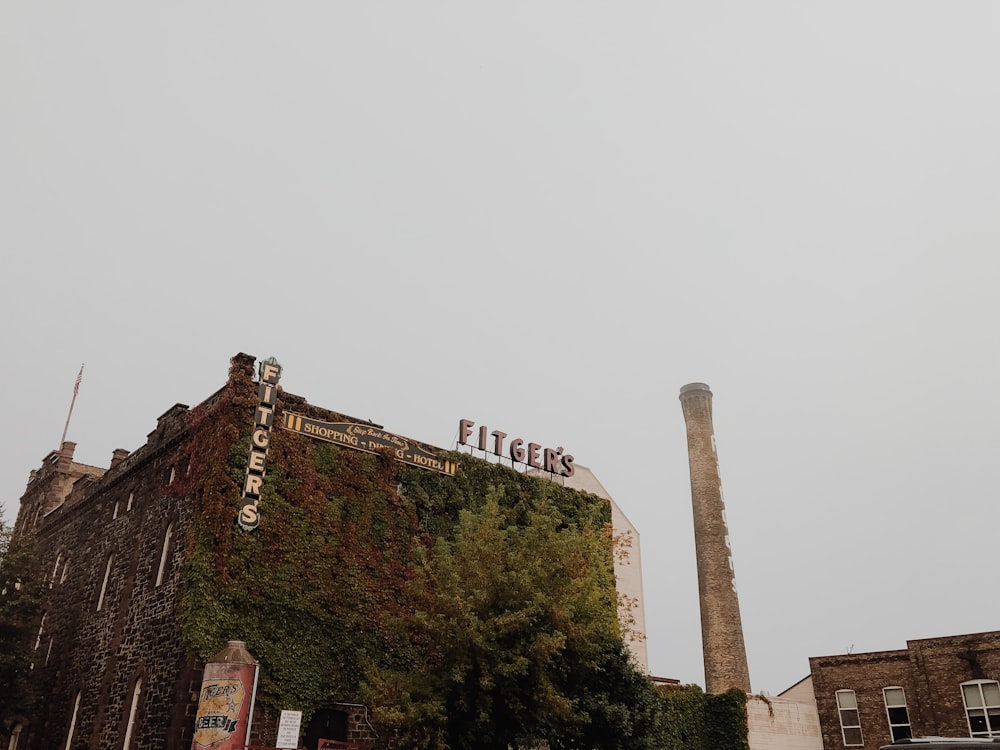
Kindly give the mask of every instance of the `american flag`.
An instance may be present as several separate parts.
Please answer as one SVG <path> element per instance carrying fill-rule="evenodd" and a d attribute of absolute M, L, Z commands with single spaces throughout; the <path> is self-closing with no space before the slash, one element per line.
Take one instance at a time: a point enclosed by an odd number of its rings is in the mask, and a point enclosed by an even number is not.
<path fill-rule="evenodd" d="M 78 393 L 79 389 L 82 380 L 82 376 L 84 365 L 82 364 L 78 375 L 75 382 L 74 387 L 73 394 L 75 398 Z"/>

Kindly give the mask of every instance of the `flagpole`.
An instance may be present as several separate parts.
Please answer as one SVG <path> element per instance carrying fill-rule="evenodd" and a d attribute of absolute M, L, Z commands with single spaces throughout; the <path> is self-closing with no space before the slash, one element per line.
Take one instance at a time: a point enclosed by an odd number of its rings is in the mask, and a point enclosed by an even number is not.
<path fill-rule="evenodd" d="M 62 446 L 65 441 L 71 416 L 82 379 L 84 364 L 82 364 L 74 385 L 73 395 L 69 411 L 60 443 L 58 448 L 61 450 Z"/>

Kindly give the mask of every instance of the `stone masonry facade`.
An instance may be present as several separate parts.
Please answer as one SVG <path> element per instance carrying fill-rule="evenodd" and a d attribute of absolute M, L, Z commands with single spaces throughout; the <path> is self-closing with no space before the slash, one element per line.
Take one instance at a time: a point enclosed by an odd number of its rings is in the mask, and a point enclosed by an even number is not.
<path fill-rule="evenodd" d="M 133 702 L 142 721 L 132 730 L 138 747 L 189 748 L 191 739 L 192 695 L 197 696 L 202 665 L 187 657 L 181 644 L 177 614 L 183 550 L 181 543 L 192 516 L 181 498 L 170 495 L 169 486 L 179 470 L 174 452 L 185 431 L 187 407 L 179 404 L 162 416 L 146 445 L 132 454 L 115 450 L 109 470 L 73 463 L 74 443 L 67 443 L 47 457 L 40 470 L 33 472 L 21 505 L 15 533 L 36 535 L 39 560 L 50 585 L 36 641 L 33 678 L 42 689 L 42 703 L 34 721 L 26 721 L 18 748 L 66 747 L 72 725 L 71 749 L 120 747 Z"/>
<path fill-rule="evenodd" d="M 205 664 L 185 647 L 181 626 L 181 599 L 186 581 L 186 540 L 196 535 L 196 510 L 182 490 L 186 477 L 198 478 L 197 455 L 192 468 L 190 446 L 199 429 L 210 426 L 212 407 L 223 402 L 227 387 L 253 385 L 254 357 L 239 353 L 232 359 L 228 384 L 193 410 L 178 403 L 161 416 L 144 445 L 132 452 L 115 449 L 107 469 L 74 462 L 75 443 L 65 442 L 31 472 L 14 528 L 14 537 L 31 536 L 47 587 L 33 653 L 32 680 L 42 697 L 32 716 L 22 716 L 0 729 L 0 747 L 7 747 L 15 736 L 17 750 L 117 750 L 125 747 L 149 750 L 190 750 Z M 357 748 L 371 748 L 378 738 L 366 705 L 333 702 L 325 711 L 339 715 L 338 738 Z M 262 710 L 254 716 L 251 745 L 262 746 L 274 739 L 278 719 Z M 374 424 L 306 404 L 303 398 L 283 393 L 283 397 L 327 420 Z"/>
<path fill-rule="evenodd" d="M 972 693 L 983 692 L 987 697 L 985 711 L 995 717 L 995 736 L 1000 736 L 1000 704 L 990 713 L 989 696 L 1000 690 L 1000 631 L 907 641 L 907 649 L 810 658 L 810 667 L 825 748 L 831 750 L 850 747 L 876 750 L 892 741 L 885 688 L 901 688 L 903 692 L 893 691 L 895 705 L 903 697 L 911 736 L 970 737 L 976 728 L 974 710 L 968 712 L 963 697 L 963 685 Z M 852 691 L 858 714 L 845 713 L 847 724 L 860 723 L 861 745 L 843 730 L 841 719 L 843 705 L 838 705 L 837 691 Z M 893 723 L 898 725 L 901 713 L 897 711 Z"/>
<path fill-rule="evenodd" d="M 33 535 L 40 565 L 48 586 L 36 641 L 32 677 L 43 696 L 36 712 L 0 729 L 0 745 L 7 747 L 10 731 L 18 730 L 17 750 L 105 750 L 127 746 L 159 750 L 191 749 L 204 663 L 186 651 L 182 641 L 179 618 L 185 559 L 184 540 L 192 530 L 194 515 L 190 503 L 172 485 L 192 468 L 181 447 L 192 431 L 191 409 L 178 403 L 159 418 L 145 445 L 133 452 L 115 449 L 108 469 L 73 462 L 76 443 L 67 442 L 44 458 L 41 468 L 31 472 L 15 526 L 15 535 Z M 376 736 L 366 707 L 354 704 L 335 704 L 345 717 L 345 738 L 358 747 L 370 747 Z M 252 377 L 254 358 L 240 353 L 233 358 L 229 379 Z M 255 722 L 252 742 L 260 745 L 263 726 Z M 202 404 L 208 410 L 222 393 L 221 389 Z"/>

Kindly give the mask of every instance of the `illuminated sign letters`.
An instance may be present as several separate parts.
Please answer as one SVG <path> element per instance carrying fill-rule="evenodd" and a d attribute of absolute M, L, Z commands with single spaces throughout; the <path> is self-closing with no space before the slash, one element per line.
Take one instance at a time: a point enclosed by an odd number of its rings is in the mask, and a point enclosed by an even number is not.
<path fill-rule="evenodd" d="M 564 454 L 562 446 L 555 449 L 544 448 L 539 444 L 531 442 L 526 444 L 521 438 L 516 438 L 504 444 L 507 434 L 499 430 L 490 431 L 486 424 L 478 427 L 478 442 L 474 445 L 480 450 L 502 457 L 506 456 L 513 462 L 525 464 L 532 468 L 548 472 L 559 476 L 570 477 L 575 474 L 574 457 L 569 454 Z M 461 418 L 459 426 L 459 434 L 458 443 L 462 445 L 473 445 L 468 442 L 473 433 L 475 422 Z"/>
<path fill-rule="evenodd" d="M 277 385 L 281 375 L 281 367 L 273 357 L 261 362 L 259 370 L 258 403 L 254 413 L 254 430 L 251 437 L 251 443 L 242 493 L 243 502 L 237 520 L 239 527 L 250 532 L 259 526 L 259 502 L 266 469 L 266 456 L 270 441 L 270 432 L 274 422 L 274 412 L 277 399 Z"/>

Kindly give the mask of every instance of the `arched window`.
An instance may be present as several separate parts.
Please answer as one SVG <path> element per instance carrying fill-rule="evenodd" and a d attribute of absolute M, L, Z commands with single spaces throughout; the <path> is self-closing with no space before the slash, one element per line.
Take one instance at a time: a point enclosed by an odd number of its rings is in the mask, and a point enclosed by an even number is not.
<path fill-rule="evenodd" d="M 862 732 L 856 694 L 853 689 L 836 690 L 836 697 L 843 738 L 844 746 L 863 746 L 864 742 Z"/>
<path fill-rule="evenodd" d="M 37 651 L 41 642 L 42 636 L 43 635 L 46 612 L 43 611 L 42 613 L 38 631 L 34 648 Z"/>
<path fill-rule="evenodd" d="M 62 552 L 60 551 L 57 556 L 52 572 L 50 579 L 49 587 L 51 588 L 55 581 L 58 573 L 59 568 L 62 558 Z"/>
<path fill-rule="evenodd" d="M 173 521 L 168 526 L 164 535 L 159 566 L 154 586 L 158 587 L 162 584 L 169 556 L 173 532 Z"/>
<path fill-rule="evenodd" d="M 883 688 L 883 694 L 891 736 L 893 741 L 911 738 L 911 729 L 904 688 L 896 686 Z"/>
<path fill-rule="evenodd" d="M 11 735 L 8 747 L 8 750 L 17 750 L 20 734 L 21 734 L 22 726 L 21 724 L 15 724 L 11 732 Z"/>
<path fill-rule="evenodd" d="M 1000 737 L 1000 682 L 989 680 L 976 680 L 961 684 L 963 698 L 971 737 Z"/>
<path fill-rule="evenodd" d="M 129 750 L 133 736 L 142 684 L 141 677 L 136 680 L 134 688 L 123 742 L 122 746 L 122 750 Z"/>
<path fill-rule="evenodd" d="M 112 567 L 114 556 L 112 553 L 108 558 L 106 569 L 103 580 L 98 601 L 96 607 L 96 611 L 100 611 L 102 609 L 106 593 Z"/>
<path fill-rule="evenodd" d="M 65 750 L 71 750 L 72 743 L 76 725 L 81 699 L 82 692 L 78 692 L 76 696 L 70 724 L 67 735 Z"/>

